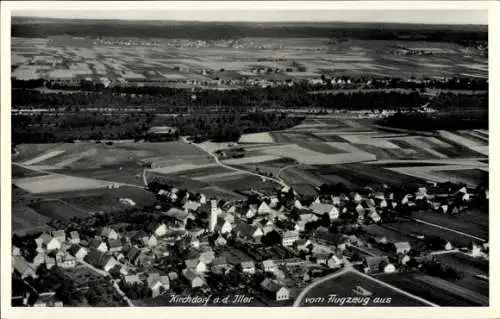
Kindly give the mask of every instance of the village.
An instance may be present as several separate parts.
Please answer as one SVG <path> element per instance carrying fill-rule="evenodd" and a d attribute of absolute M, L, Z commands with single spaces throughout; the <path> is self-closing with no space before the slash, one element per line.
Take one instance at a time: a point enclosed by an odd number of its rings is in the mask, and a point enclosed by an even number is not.
<path fill-rule="evenodd" d="M 160 184 L 150 185 L 149 190 L 155 193 L 157 200 L 151 208 L 141 211 L 131 210 L 117 214 L 95 214 L 85 219 L 75 220 L 54 231 L 17 238 L 12 247 L 13 279 L 24 288 L 13 294 L 13 301 L 21 305 L 46 306 L 61 306 L 86 304 L 99 305 L 100 298 L 113 298 L 118 305 L 158 305 L 163 306 L 180 305 L 183 301 L 206 297 L 236 300 L 229 304 L 279 306 L 292 304 L 301 291 L 316 280 L 347 268 L 369 275 L 422 271 L 437 277 L 448 278 L 459 276 L 453 267 L 436 261 L 433 256 L 456 251 L 474 258 L 488 259 L 488 243 L 472 240 L 466 245 L 459 246 L 454 242 L 441 238 L 439 228 L 432 237 L 417 233 L 401 235 L 412 240 L 396 240 L 383 225 L 398 220 L 412 220 L 412 212 L 429 210 L 439 214 L 452 215 L 488 200 L 488 191 L 448 183 L 423 186 L 409 192 L 382 187 L 380 191 L 367 188 L 354 192 L 344 193 L 340 187 L 323 188 L 315 197 L 302 196 L 290 187 L 277 188 L 275 194 L 253 196 L 243 201 L 225 201 Z M 109 287 L 96 293 L 89 283 L 79 288 L 77 274 L 84 270 Z M 367 294 L 365 288 L 353 284 L 353 295 Z M 64 278 L 62 283 L 52 278 Z"/>

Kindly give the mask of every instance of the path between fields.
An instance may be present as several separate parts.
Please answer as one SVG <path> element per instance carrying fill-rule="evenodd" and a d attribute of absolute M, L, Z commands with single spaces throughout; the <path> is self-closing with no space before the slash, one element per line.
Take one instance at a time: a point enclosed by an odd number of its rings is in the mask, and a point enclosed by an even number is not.
<path fill-rule="evenodd" d="M 270 180 L 282 186 L 283 187 L 289 187 L 283 180 L 279 179 L 277 179 L 263 175 L 239 168 L 236 168 L 221 162 L 217 156 L 211 152 L 205 149 L 201 146 L 197 144 L 193 143 L 190 144 L 192 144 L 212 157 L 219 166 L 232 170 L 260 177 L 261 178 L 266 180 Z M 189 143 L 186 138 L 187 137 L 182 137 L 182 139 L 185 143 Z"/>
<path fill-rule="evenodd" d="M 317 280 L 312 283 L 301 291 L 301 292 L 294 302 L 293 307 L 300 307 L 303 300 L 309 291 L 313 288 L 322 283 L 340 276 L 349 272 L 355 273 L 370 280 L 374 281 L 383 286 L 391 289 L 395 291 L 411 298 L 419 301 L 427 305 L 435 307 L 439 307 L 439 305 L 433 303 L 420 297 L 414 295 L 380 280 L 358 271 L 351 266 L 346 266 L 341 270 L 335 273 L 328 275 Z"/>
<path fill-rule="evenodd" d="M 442 226 L 428 222 L 425 221 L 420 219 L 414 218 L 412 218 L 414 221 L 428 225 L 438 228 L 453 232 L 464 236 L 468 237 L 484 242 L 488 241 L 487 240 L 473 235 L 456 230 L 443 226 Z"/>

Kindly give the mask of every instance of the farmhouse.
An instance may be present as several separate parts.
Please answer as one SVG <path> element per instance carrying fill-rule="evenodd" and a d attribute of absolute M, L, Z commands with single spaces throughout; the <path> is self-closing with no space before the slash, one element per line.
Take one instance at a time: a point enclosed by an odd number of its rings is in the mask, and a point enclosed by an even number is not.
<path fill-rule="evenodd" d="M 394 242 L 394 247 L 396 254 L 407 254 L 411 249 L 411 247 L 409 243 L 407 242 L 396 242 L 395 244 Z"/>
<path fill-rule="evenodd" d="M 89 247 L 91 249 L 95 249 L 103 253 L 104 253 L 108 251 L 108 247 L 107 244 L 99 239 L 95 238 L 90 242 Z"/>
<path fill-rule="evenodd" d="M 205 284 L 202 278 L 200 277 L 194 272 L 190 269 L 187 268 L 183 270 L 182 273 L 184 277 L 188 282 L 190 284 L 191 288 L 201 287 Z"/>
<path fill-rule="evenodd" d="M 268 272 L 273 272 L 277 269 L 276 265 L 273 260 L 265 260 L 263 261 L 262 262 L 262 267 L 263 271 Z"/>
<path fill-rule="evenodd" d="M 319 215 L 323 215 L 326 213 L 329 215 L 330 219 L 334 220 L 338 218 L 339 216 L 339 212 L 337 208 L 333 205 L 321 203 L 319 203 L 315 201 L 308 207 L 312 210 L 314 214 Z"/>
<path fill-rule="evenodd" d="M 296 241 L 299 239 L 299 233 L 294 231 L 288 231 L 282 234 L 282 245 L 285 246 L 290 246 Z"/>
<path fill-rule="evenodd" d="M 46 268 L 49 269 L 53 268 L 56 264 L 55 258 L 47 256 L 46 255 L 45 264 Z"/>
<path fill-rule="evenodd" d="M 44 252 L 38 252 L 38 253 L 34 258 L 32 262 L 32 265 L 35 269 L 40 265 L 45 263 L 46 255 Z"/>
<path fill-rule="evenodd" d="M 106 237 L 108 239 L 118 239 L 118 233 L 110 227 L 103 227 L 100 234 L 102 237 Z"/>
<path fill-rule="evenodd" d="M 109 239 L 108 242 L 109 252 L 118 252 L 122 250 L 123 246 L 121 240 L 117 239 Z"/>
<path fill-rule="evenodd" d="M 266 278 L 261 284 L 261 286 L 268 296 L 272 298 L 277 301 L 281 301 L 288 300 L 290 297 L 290 293 L 289 289 L 285 287 L 280 285 L 275 281 L 270 279 L 271 278 Z"/>
<path fill-rule="evenodd" d="M 57 230 L 52 232 L 52 238 L 53 238 L 57 240 L 61 243 L 64 243 L 66 240 L 66 235 L 64 230 Z"/>
<path fill-rule="evenodd" d="M 75 244 L 71 246 L 69 250 L 72 255 L 77 259 L 75 260 L 83 260 L 88 253 L 88 252 L 87 248 Z"/>
<path fill-rule="evenodd" d="M 168 276 L 162 276 L 161 277 L 159 273 L 150 273 L 147 278 L 146 280 L 147 286 L 151 289 L 152 293 L 152 297 L 155 298 L 159 296 L 161 294 L 162 290 L 167 290 L 170 288 Z"/>
<path fill-rule="evenodd" d="M 185 264 L 187 268 L 194 272 L 199 274 L 207 271 L 207 267 L 205 263 L 196 258 L 192 259 L 189 259 L 185 260 Z"/>
<path fill-rule="evenodd" d="M 52 251 L 60 249 L 62 245 L 62 242 L 55 238 L 51 238 L 49 242 L 46 245 L 47 252 L 48 251 Z"/>
<path fill-rule="evenodd" d="M 127 275 L 123 277 L 123 282 L 129 285 L 133 285 L 136 284 L 141 285 L 142 283 L 138 275 Z"/>
<path fill-rule="evenodd" d="M 211 271 L 216 272 L 220 272 L 229 267 L 229 265 L 227 262 L 226 258 L 224 256 L 220 256 L 216 258 L 215 258 L 211 264 Z"/>
<path fill-rule="evenodd" d="M 255 272 L 255 266 L 253 261 L 245 261 L 240 263 L 241 267 L 243 273 L 254 274 Z"/>
<path fill-rule="evenodd" d="M 58 255 L 56 257 L 56 263 L 58 267 L 63 268 L 74 268 L 76 265 L 76 258 L 73 256 L 67 253 L 62 253 L 64 254 Z"/>
<path fill-rule="evenodd" d="M 218 218 L 216 226 L 216 230 L 220 232 L 218 233 L 225 234 L 229 233 L 231 232 L 233 228 L 231 222 L 227 220 L 222 218 Z"/>
<path fill-rule="evenodd" d="M 391 273 L 395 271 L 395 267 L 389 261 L 388 257 L 386 256 L 379 256 L 375 257 L 366 257 L 363 263 L 365 273 L 379 273 L 377 272 Z"/>
<path fill-rule="evenodd" d="M 70 234 L 70 241 L 69 239 L 70 244 L 79 244 L 80 242 L 80 237 L 78 232 L 76 231 L 71 231 Z"/>
<path fill-rule="evenodd" d="M 267 214 L 271 213 L 272 210 L 271 209 L 265 201 L 262 201 L 257 210 L 258 214 L 264 215 Z"/>

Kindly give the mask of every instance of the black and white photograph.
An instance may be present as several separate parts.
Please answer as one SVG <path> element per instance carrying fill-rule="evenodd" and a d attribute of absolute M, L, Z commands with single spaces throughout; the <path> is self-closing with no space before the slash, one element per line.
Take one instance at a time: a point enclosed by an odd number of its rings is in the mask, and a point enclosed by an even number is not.
<path fill-rule="evenodd" d="M 429 307 L 491 307 L 489 176 L 489 22 L 493 19 L 488 7 L 429 9 L 360 7 L 321 9 L 288 10 L 286 0 L 266 11 L 229 5 L 205 10 L 195 5 L 159 10 L 135 3 L 133 8 L 101 10 L 97 4 L 82 10 L 48 5 L 41 7 L 34 4 L 10 10 L 7 77 L 2 76 L 2 94 L 8 84 L 9 99 L 2 98 L 2 126 L 8 126 L 10 136 L 2 137 L 2 194 L 2 240 L 2 259 L 9 258 L 2 275 L 10 277 L 10 284 L 2 283 L 2 292 L 10 290 L 8 305 L 14 309 L 25 307 Z"/>

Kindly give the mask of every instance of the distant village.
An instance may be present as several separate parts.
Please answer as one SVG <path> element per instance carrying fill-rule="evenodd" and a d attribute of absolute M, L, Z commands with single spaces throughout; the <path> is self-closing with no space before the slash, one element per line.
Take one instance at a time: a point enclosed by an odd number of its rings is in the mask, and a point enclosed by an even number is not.
<path fill-rule="evenodd" d="M 252 297 L 258 305 L 290 305 L 299 292 L 314 280 L 348 266 L 368 274 L 403 272 L 419 270 L 438 276 L 453 276 L 455 272 L 451 267 L 439 264 L 431 258 L 434 252 L 458 249 L 475 258 L 488 258 L 489 243 L 473 242 L 465 247 L 456 247 L 453 243 L 440 239 L 438 230 L 433 239 L 417 233 L 407 235 L 424 243 L 418 248 L 408 241 L 395 241 L 369 230 L 387 222 L 411 217 L 411 211 L 434 210 L 442 214 L 458 214 L 463 210 L 488 201 L 488 189 L 473 189 L 449 183 L 426 185 L 410 191 L 396 190 L 386 186 L 377 191 L 370 188 L 346 192 L 334 185 L 320 189 L 317 196 L 301 196 L 292 188 L 284 187 L 271 194 L 254 196 L 244 201 L 225 201 L 156 183 L 148 188 L 156 194 L 157 201 L 150 209 L 136 210 L 131 199 L 120 199 L 131 207 L 130 211 L 112 214 L 94 214 L 86 219 L 74 220 L 61 225 L 60 229 L 13 239 L 12 256 L 13 297 L 12 304 L 19 306 L 122 305 L 134 306 L 136 301 L 148 300 L 148 305 L 168 306 L 171 294 L 189 296 L 210 294 L 215 296 L 238 295 Z M 88 284 L 94 280 L 98 285 Z"/>

